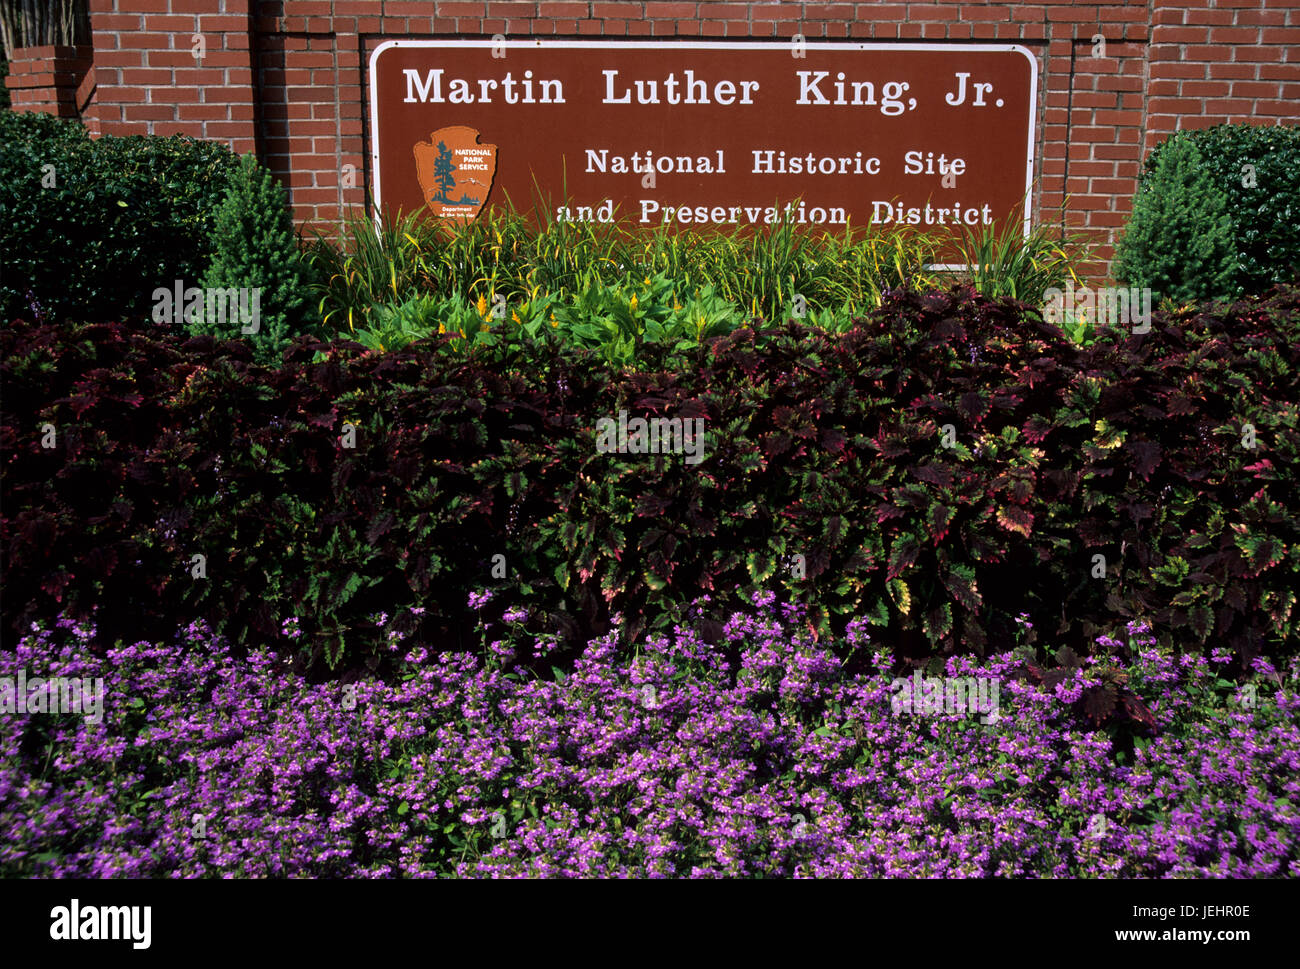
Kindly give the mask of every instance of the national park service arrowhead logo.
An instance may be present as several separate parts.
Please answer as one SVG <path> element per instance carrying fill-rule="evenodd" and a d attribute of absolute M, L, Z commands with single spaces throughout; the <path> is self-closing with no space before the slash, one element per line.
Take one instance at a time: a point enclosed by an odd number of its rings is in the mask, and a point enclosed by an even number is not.
<path fill-rule="evenodd" d="M 429 142 L 419 142 L 414 146 L 417 174 L 425 202 L 437 217 L 466 223 L 476 218 L 487 201 L 496 171 L 497 145 L 478 145 L 479 132 L 467 126 L 451 126 L 432 131 Z"/>

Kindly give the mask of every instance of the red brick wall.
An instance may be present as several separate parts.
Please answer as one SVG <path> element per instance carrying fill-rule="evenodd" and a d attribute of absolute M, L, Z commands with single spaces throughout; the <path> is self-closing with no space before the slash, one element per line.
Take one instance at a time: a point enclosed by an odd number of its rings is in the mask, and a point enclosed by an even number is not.
<path fill-rule="evenodd" d="M 252 38 L 250 11 L 256 0 L 90 0 L 97 91 L 89 113 L 104 134 L 184 134 L 227 142 L 239 153 L 255 151 L 255 97 L 250 45 Z"/>
<path fill-rule="evenodd" d="M 1154 4 L 1150 50 L 1150 82 L 1147 92 L 1147 148 L 1152 147 L 1174 130 L 1226 123 L 1295 124 L 1300 115 L 1300 0 L 1234 0 L 1167 2 L 1159 0 Z"/>
<path fill-rule="evenodd" d="M 386 36 L 506 36 L 780 38 L 800 33 L 811 39 L 994 41 L 1021 43 L 1036 53 L 1041 69 L 1035 217 L 1086 231 L 1108 260 L 1115 233 L 1128 213 L 1142 159 L 1168 132 L 1227 121 L 1272 124 L 1300 121 L 1300 0 L 1034 0 L 1028 4 L 942 0 L 927 2 L 741 2 L 670 0 L 446 0 L 91 0 L 97 88 L 90 115 L 105 133 L 179 132 L 228 141 L 238 152 L 256 150 L 284 179 L 301 222 L 328 225 L 347 207 L 364 203 L 368 177 L 363 74 L 368 53 Z M 201 62 L 192 53 L 195 33 L 208 45 Z M 1104 56 L 1093 56 L 1096 34 L 1105 37 Z"/>
<path fill-rule="evenodd" d="M 91 47 L 41 46 L 15 49 L 4 84 L 9 89 L 12 110 L 23 112 L 41 112 L 69 118 L 78 117 L 89 102 L 94 79 Z"/>

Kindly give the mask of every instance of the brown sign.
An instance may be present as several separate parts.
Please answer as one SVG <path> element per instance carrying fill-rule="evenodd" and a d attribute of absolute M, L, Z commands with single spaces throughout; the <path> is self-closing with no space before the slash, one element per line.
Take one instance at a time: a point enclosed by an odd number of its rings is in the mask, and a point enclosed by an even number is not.
<path fill-rule="evenodd" d="M 391 211 L 426 209 L 432 216 L 459 221 L 475 218 L 488 203 L 530 208 L 540 197 L 559 218 L 611 221 L 617 216 L 645 226 L 734 227 L 771 225 L 783 220 L 831 230 L 849 225 L 910 225 L 942 232 L 1001 225 L 1019 207 L 1028 230 L 1027 194 L 1032 177 L 1037 63 L 1027 48 L 1009 45 L 805 43 L 801 39 L 779 42 L 687 42 L 498 40 L 394 40 L 381 43 L 370 56 L 371 144 L 376 202 Z"/>

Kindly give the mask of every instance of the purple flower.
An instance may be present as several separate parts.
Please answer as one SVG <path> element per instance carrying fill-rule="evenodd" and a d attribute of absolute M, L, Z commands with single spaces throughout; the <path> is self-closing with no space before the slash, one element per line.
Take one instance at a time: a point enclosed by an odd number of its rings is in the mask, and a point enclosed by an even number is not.
<path fill-rule="evenodd" d="M 1131 664 L 1104 659 L 1153 710 L 1158 726 L 1124 761 L 1072 705 L 1102 673 L 1092 665 L 1048 689 L 1018 678 L 1015 655 L 948 657 L 938 680 L 986 677 L 1001 683 L 996 724 L 955 711 L 901 716 L 890 709 L 899 668 L 885 647 L 873 644 L 874 666 L 853 673 L 842 661 L 855 642 L 811 642 L 801 607 L 765 595 L 724 622 L 723 650 L 704 642 L 690 622 L 631 644 L 616 630 L 595 640 L 557 677 L 501 662 L 556 648 L 514 624 L 480 655 L 405 643 L 389 672 L 340 683 L 308 683 L 275 651 L 251 644 L 237 652 L 200 621 L 179 629 L 175 643 L 91 646 L 92 630 L 66 618 L 36 627 L 0 658 L 0 675 L 102 676 L 109 689 L 100 724 L 72 715 L 0 714 L 0 877 L 1296 877 L 1300 815 L 1300 699 L 1287 690 L 1259 689 L 1253 705 L 1211 703 L 1218 673 L 1197 655 L 1145 648 Z"/>
<path fill-rule="evenodd" d="M 40 303 L 32 289 L 28 287 L 26 294 L 29 308 L 33 314 L 35 321 L 39 324 L 45 323 L 45 314 Z"/>

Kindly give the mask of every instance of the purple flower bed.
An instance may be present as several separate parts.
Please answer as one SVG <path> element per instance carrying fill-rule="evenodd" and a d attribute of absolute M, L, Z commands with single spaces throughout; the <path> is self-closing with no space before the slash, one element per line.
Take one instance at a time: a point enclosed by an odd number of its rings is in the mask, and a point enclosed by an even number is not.
<path fill-rule="evenodd" d="M 1140 657 L 1123 671 L 1156 716 L 1157 730 L 1126 753 L 1105 733 L 1089 731 L 1069 702 L 1115 661 L 1092 657 L 1050 691 L 1017 677 L 1018 656 L 950 660 L 944 675 L 996 684 L 996 716 L 967 712 L 895 712 L 899 687 L 892 658 L 855 623 L 848 639 L 869 670 L 849 675 L 830 649 L 803 634 L 798 611 L 774 605 L 770 593 L 727 623 L 721 648 L 680 627 L 672 638 L 624 644 L 616 633 L 591 643 L 570 674 L 541 680 L 515 661 L 550 649 L 522 633 L 520 609 L 478 654 L 440 654 L 388 634 L 402 672 L 391 682 L 308 684 L 287 668 L 296 622 L 287 620 L 282 650 L 259 648 L 242 661 L 196 624 L 171 644 L 92 650 L 93 631 L 65 620 L 25 638 L 15 653 L 0 655 L 0 675 L 103 677 L 107 692 L 101 723 L 75 713 L 0 713 L 0 876 L 327 876 L 1284 876 L 1300 874 L 1295 838 L 1300 831 L 1300 702 L 1293 691 L 1298 662 L 1280 674 L 1261 659 L 1247 688 L 1229 684 L 1214 672 L 1219 660 L 1157 652 L 1141 624 L 1129 629 Z"/>

